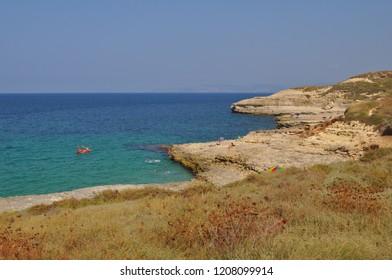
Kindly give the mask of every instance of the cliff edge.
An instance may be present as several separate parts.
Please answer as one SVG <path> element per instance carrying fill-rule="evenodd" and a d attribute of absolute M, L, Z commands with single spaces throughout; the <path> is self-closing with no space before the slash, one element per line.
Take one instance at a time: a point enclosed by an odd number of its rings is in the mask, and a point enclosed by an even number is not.
<path fill-rule="evenodd" d="M 257 97 L 241 101 L 232 105 L 232 110 L 236 112 L 256 114 L 269 114 L 276 115 L 279 129 L 262 131 L 254 131 L 240 139 L 217 142 L 175 145 L 170 148 L 169 153 L 172 159 L 193 170 L 198 178 L 219 186 L 243 179 L 251 174 L 263 172 L 277 166 L 292 167 L 301 167 L 321 163 L 325 164 L 349 160 L 355 160 L 361 157 L 366 151 L 385 147 L 392 147 L 392 71 L 382 71 L 355 76 L 334 85 L 318 87 L 301 87 L 282 91 L 267 97 Z"/>
<path fill-rule="evenodd" d="M 240 101 L 232 104 L 231 108 L 233 112 L 240 113 L 255 114 L 276 115 L 277 127 L 289 127 L 301 125 L 312 125 L 319 124 L 329 119 L 332 119 L 344 114 L 351 103 L 366 100 L 377 100 L 392 97 L 392 71 L 380 71 L 378 72 L 372 72 L 354 76 L 333 85 L 323 86 L 306 86 L 287 89 L 266 97 L 256 97 Z"/>

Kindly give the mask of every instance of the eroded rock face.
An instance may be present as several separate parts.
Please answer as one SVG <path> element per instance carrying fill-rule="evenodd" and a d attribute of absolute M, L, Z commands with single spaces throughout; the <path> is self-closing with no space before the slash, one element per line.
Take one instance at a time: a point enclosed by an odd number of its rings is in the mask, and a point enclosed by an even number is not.
<path fill-rule="evenodd" d="M 309 90 L 308 88 L 288 89 L 266 97 L 257 97 L 240 101 L 235 103 L 231 107 L 233 112 L 239 113 L 272 115 L 276 116 L 277 127 L 289 127 L 301 125 L 312 125 L 320 123 L 328 119 L 335 118 L 343 114 L 350 102 L 338 94 L 326 94 L 332 87 L 328 86 Z"/>
<path fill-rule="evenodd" d="M 347 160 L 356 159 L 372 147 L 384 147 L 387 143 L 380 141 L 381 137 L 374 127 L 356 122 L 346 122 L 339 120 L 334 122 L 330 122 L 326 125 L 312 131 L 296 128 L 271 130 L 267 131 L 255 131 L 238 140 L 230 140 L 219 142 L 202 143 L 175 145 L 170 149 L 170 154 L 173 159 L 191 168 L 197 175 L 199 179 L 205 180 L 219 186 L 242 179 L 251 174 L 266 171 L 271 167 L 279 165 L 301 167 L 319 163 L 329 163 Z"/>

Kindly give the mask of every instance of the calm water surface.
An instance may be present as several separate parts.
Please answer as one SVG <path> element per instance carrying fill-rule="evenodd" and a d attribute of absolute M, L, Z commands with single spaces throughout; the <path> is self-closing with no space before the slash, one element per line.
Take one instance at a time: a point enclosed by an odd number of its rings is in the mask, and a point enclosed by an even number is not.
<path fill-rule="evenodd" d="M 270 129 L 276 127 L 272 116 L 256 116 L 231 113 L 230 106 L 233 102 L 255 96 L 254 94 L 172 94 L 10 94 L 0 94 L 0 197 L 19 195 L 50 193 L 106 184 L 160 183 L 187 180 L 193 177 L 192 173 L 168 159 L 167 155 L 157 148 L 161 145 L 192 142 L 214 141 L 220 138 L 233 139 L 244 135 L 254 129 Z M 75 153 L 77 145 L 87 145 L 94 151 L 89 154 L 79 155 Z"/>

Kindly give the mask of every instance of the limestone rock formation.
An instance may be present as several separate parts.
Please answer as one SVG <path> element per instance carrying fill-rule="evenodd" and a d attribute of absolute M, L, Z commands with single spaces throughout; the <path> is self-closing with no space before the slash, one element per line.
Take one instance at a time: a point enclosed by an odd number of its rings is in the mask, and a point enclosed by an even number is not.
<path fill-rule="evenodd" d="M 302 167 L 319 163 L 329 163 L 359 158 L 365 151 L 379 147 L 392 146 L 392 140 L 387 141 L 371 126 L 356 122 L 337 121 L 314 127 L 313 130 L 306 130 L 293 128 L 251 132 L 241 139 L 217 142 L 174 145 L 169 152 L 173 159 L 192 169 L 198 178 L 219 186 L 242 179 L 251 174 L 266 171 L 271 167 L 281 165 L 288 167 Z"/>
<path fill-rule="evenodd" d="M 392 70 L 365 74 L 353 77 L 331 86 L 311 87 L 301 87 L 282 91 L 267 97 L 256 97 L 232 104 L 232 111 L 243 113 L 276 115 L 277 125 L 280 129 L 251 132 L 241 139 L 218 142 L 173 145 L 169 151 L 171 158 L 192 169 L 198 178 L 219 186 L 242 179 L 250 174 L 263 172 L 274 166 L 282 165 L 286 167 L 300 167 L 320 163 L 328 163 L 360 158 L 366 151 L 383 147 L 392 147 L 391 125 L 392 121 Z"/>
<path fill-rule="evenodd" d="M 275 115 L 276 117 L 277 127 L 290 127 L 300 125 L 313 125 L 321 123 L 328 119 L 332 119 L 344 114 L 345 111 L 352 102 L 360 100 L 369 99 L 375 100 L 387 97 L 392 92 L 392 71 L 375 72 L 368 73 L 353 77 L 336 84 L 327 86 L 310 86 L 300 87 L 284 90 L 267 97 L 256 97 L 244 100 L 234 103 L 231 107 L 233 112 L 241 113 Z"/>

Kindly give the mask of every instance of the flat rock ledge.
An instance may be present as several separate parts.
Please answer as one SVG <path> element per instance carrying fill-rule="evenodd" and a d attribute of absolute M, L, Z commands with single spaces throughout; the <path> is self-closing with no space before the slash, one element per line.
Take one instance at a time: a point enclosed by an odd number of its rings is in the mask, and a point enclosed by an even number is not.
<path fill-rule="evenodd" d="M 380 136 L 373 126 L 369 126 L 358 122 L 346 122 L 339 120 L 335 120 L 310 128 L 290 128 L 262 131 L 254 131 L 240 139 L 217 142 L 185 144 L 172 146 L 169 152 L 172 159 L 193 170 L 198 179 L 204 180 L 218 186 L 222 186 L 243 179 L 249 175 L 263 172 L 274 166 L 281 165 L 288 167 L 302 167 L 317 164 L 325 164 L 342 161 L 358 159 L 365 151 L 387 146 L 392 147 L 392 139 Z"/>
<path fill-rule="evenodd" d="M 278 128 L 308 125 L 316 125 L 344 114 L 350 101 L 344 98 L 341 92 L 328 93 L 332 86 L 322 86 L 324 87 L 307 88 L 287 89 L 266 97 L 256 97 L 240 101 L 232 104 L 231 108 L 233 112 L 238 113 L 253 114 L 272 115 L 276 116 L 275 120 Z"/>

